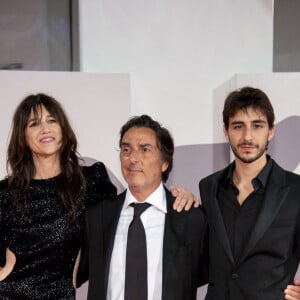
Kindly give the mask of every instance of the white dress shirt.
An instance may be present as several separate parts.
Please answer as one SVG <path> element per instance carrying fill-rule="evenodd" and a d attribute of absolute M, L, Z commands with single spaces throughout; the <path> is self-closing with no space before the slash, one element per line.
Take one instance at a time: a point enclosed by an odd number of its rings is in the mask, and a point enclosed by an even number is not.
<path fill-rule="evenodd" d="M 163 185 L 162 184 L 144 201 L 152 205 L 140 216 L 145 229 L 147 246 L 148 300 L 156 300 L 161 299 L 162 291 L 162 258 L 165 215 L 167 212 L 166 197 Z M 129 189 L 127 189 L 125 200 L 121 212 L 116 231 L 110 266 L 107 294 L 107 300 L 124 300 L 125 274 L 126 252 L 128 227 L 133 218 L 133 213 L 134 209 L 130 205 L 131 203 L 138 202 L 131 193 Z"/>

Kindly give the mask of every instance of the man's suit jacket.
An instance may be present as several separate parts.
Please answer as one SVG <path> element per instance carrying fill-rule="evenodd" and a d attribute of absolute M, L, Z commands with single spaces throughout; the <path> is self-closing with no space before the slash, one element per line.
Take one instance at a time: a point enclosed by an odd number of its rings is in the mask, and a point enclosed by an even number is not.
<path fill-rule="evenodd" d="M 163 257 L 162 300 L 195 300 L 197 287 L 207 282 L 207 259 L 202 258 L 206 255 L 204 246 L 208 247 L 205 239 L 207 231 L 206 224 L 206 220 L 202 208 L 192 209 L 188 212 L 184 211 L 180 213 L 175 212 L 172 207 L 174 199 L 168 190 L 166 190 L 167 208 L 167 213 L 165 217 L 165 222 L 163 248 Z M 86 244 L 82 250 L 82 259 L 79 267 L 78 278 L 79 285 L 89 277 L 88 300 L 106 299 L 110 263 L 114 242 L 115 233 L 126 193 L 126 190 L 114 200 L 105 200 L 88 209 L 86 217 L 87 231 L 87 237 Z"/>
<path fill-rule="evenodd" d="M 263 202 L 255 224 L 240 257 L 235 262 L 232 252 L 217 199 L 218 182 L 228 171 L 228 167 L 201 180 L 199 185 L 201 198 L 209 224 L 209 253 L 210 259 L 208 292 L 206 298 L 208 300 L 222 299 L 227 300 L 279 300 L 284 299 L 283 291 L 287 284 L 292 283 L 299 262 L 300 236 L 300 176 L 284 170 L 274 162 L 266 188 Z"/>

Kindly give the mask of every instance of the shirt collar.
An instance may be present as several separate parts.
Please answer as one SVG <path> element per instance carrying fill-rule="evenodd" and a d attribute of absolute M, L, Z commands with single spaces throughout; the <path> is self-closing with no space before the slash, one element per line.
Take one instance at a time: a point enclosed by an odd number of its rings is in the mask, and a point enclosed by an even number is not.
<path fill-rule="evenodd" d="M 268 178 L 272 168 L 273 163 L 273 161 L 268 154 L 267 157 L 267 162 L 266 164 L 257 176 L 252 180 L 252 184 L 255 190 L 259 188 L 260 187 L 265 188 L 267 183 Z M 225 174 L 223 183 L 225 187 L 226 186 L 229 184 L 231 184 L 233 185 L 232 175 L 235 167 L 235 162 L 232 162 L 230 166 L 227 173 Z"/>
<path fill-rule="evenodd" d="M 257 177 L 252 180 L 253 187 L 256 183 L 254 182 L 258 182 L 264 189 L 266 187 L 267 181 L 272 168 L 272 160 L 268 154 L 267 157 L 267 162 L 263 169 L 261 171 L 257 176 Z"/>
<path fill-rule="evenodd" d="M 156 190 L 146 198 L 144 202 L 146 202 L 150 204 L 160 210 L 164 213 L 167 213 L 166 196 L 164 188 L 162 183 L 160 183 L 160 184 Z M 138 202 L 131 192 L 130 189 L 127 189 L 126 194 L 125 200 L 123 206 L 123 208 L 127 208 L 132 203 L 136 203 Z"/>

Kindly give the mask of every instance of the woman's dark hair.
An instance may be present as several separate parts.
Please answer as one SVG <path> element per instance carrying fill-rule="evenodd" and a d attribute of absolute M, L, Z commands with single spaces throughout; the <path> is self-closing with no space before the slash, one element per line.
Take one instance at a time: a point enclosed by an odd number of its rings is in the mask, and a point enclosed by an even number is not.
<path fill-rule="evenodd" d="M 269 128 L 273 128 L 275 119 L 274 112 L 272 105 L 267 95 L 261 90 L 256 88 L 250 87 L 244 87 L 234 91 L 229 94 L 226 99 L 224 104 L 223 115 L 223 122 L 226 130 L 229 126 L 229 118 L 234 116 L 239 110 L 245 111 L 249 108 L 256 110 L 266 116 L 268 122 Z"/>
<path fill-rule="evenodd" d="M 171 171 L 173 166 L 173 162 L 174 144 L 173 139 L 169 131 L 165 128 L 161 126 L 161 124 L 153 120 L 150 116 L 146 115 L 142 115 L 140 116 L 136 116 L 131 118 L 127 123 L 123 125 L 120 131 L 119 147 L 121 147 L 122 141 L 124 135 L 130 128 L 135 127 L 139 127 L 137 128 L 143 127 L 151 129 L 155 133 L 158 146 L 159 150 L 160 149 L 162 161 L 168 163 L 168 167 L 162 174 L 162 182 L 166 182 Z"/>
<path fill-rule="evenodd" d="M 32 152 L 27 144 L 26 139 L 25 132 L 31 112 L 38 117 L 39 113 L 43 107 L 53 116 L 61 127 L 62 137 L 60 153 L 60 168 L 61 172 L 56 181 L 56 185 L 57 191 L 62 200 L 62 203 L 65 208 L 70 210 L 70 217 L 75 220 L 76 215 L 82 204 L 82 199 L 85 189 L 85 180 L 79 163 L 80 158 L 77 152 L 77 140 L 66 115 L 60 103 L 50 96 L 44 94 L 28 95 L 17 107 L 13 117 L 11 133 L 7 154 L 8 186 L 15 196 L 12 199 L 14 205 L 21 207 L 25 205 L 30 196 L 29 191 L 30 182 L 35 175 L 36 171 L 32 156 Z"/>

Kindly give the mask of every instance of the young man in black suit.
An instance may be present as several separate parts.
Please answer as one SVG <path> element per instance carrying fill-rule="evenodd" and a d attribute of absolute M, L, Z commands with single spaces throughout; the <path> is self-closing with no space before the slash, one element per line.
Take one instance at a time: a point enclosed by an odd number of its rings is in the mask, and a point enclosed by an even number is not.
<path fill-rule="evenodd" d="M 206 241 L 206 220 L 201 207 L 178 213 L 172 208 L 174 199 L 164 185 L 172 168 L 173 162 L 174 143 L 170 133 L 157 122 L 146 115 L 130 119 L 121 129 L 120 136 L 120 156 L 122 173 L 128 185 L 128 189 L 117 197 L 117 200 L 104 200 L 87 211 L 87 245 L 82 250 L 82 259 L 79 269 L 80 277 L 87 270 L 89 279 L 88 300 L 100 299 L 115 300 L 119 299 L 142 300 L 152 299 L 175 300 L 196 300 L 197 287 L 207 282 L 207 260 L 205 251 Z M 131 269 L 135 269 L 135 262 L 143 259 L 138 250 L 130 264 L 127 259 L 129 242 L 129 230 L 133 217 L 134 210 L 132 202 L 138 206 L 148 202 L 150 206 L 140 217 L 146 240 L 146 272 L 141 274 L 135 270 L 128 281 L 128 275 Z M 131 296 L 127 296 L 130 284 L 133 288 Z M 138 291 L 143 286 L 142 292 Z"/>
<path fill-rule="evenodd" d="M 234 162 L 224 169 L 209 176 L 200 181 L 200 190 L 201 198 L 209 224 L 209 254 L 210 258 L 209 273 L 209 285 L 206 300 L 252 300 L 299 299 L 299 294 L 296 287 L 289 287 L 288 292 L 285 296 L 285 287 L 293 282 L 300 258 L 300 176 L 282 169 L 271 157 L 266 154 L 267 147 L 274 134 L 274 114 L 272 106 L 266 94 L 259 89 L 245 87 L 229 94 L 225 102 L 223 111 L 224 133 L 229 142 L 235 157 Z"/>

